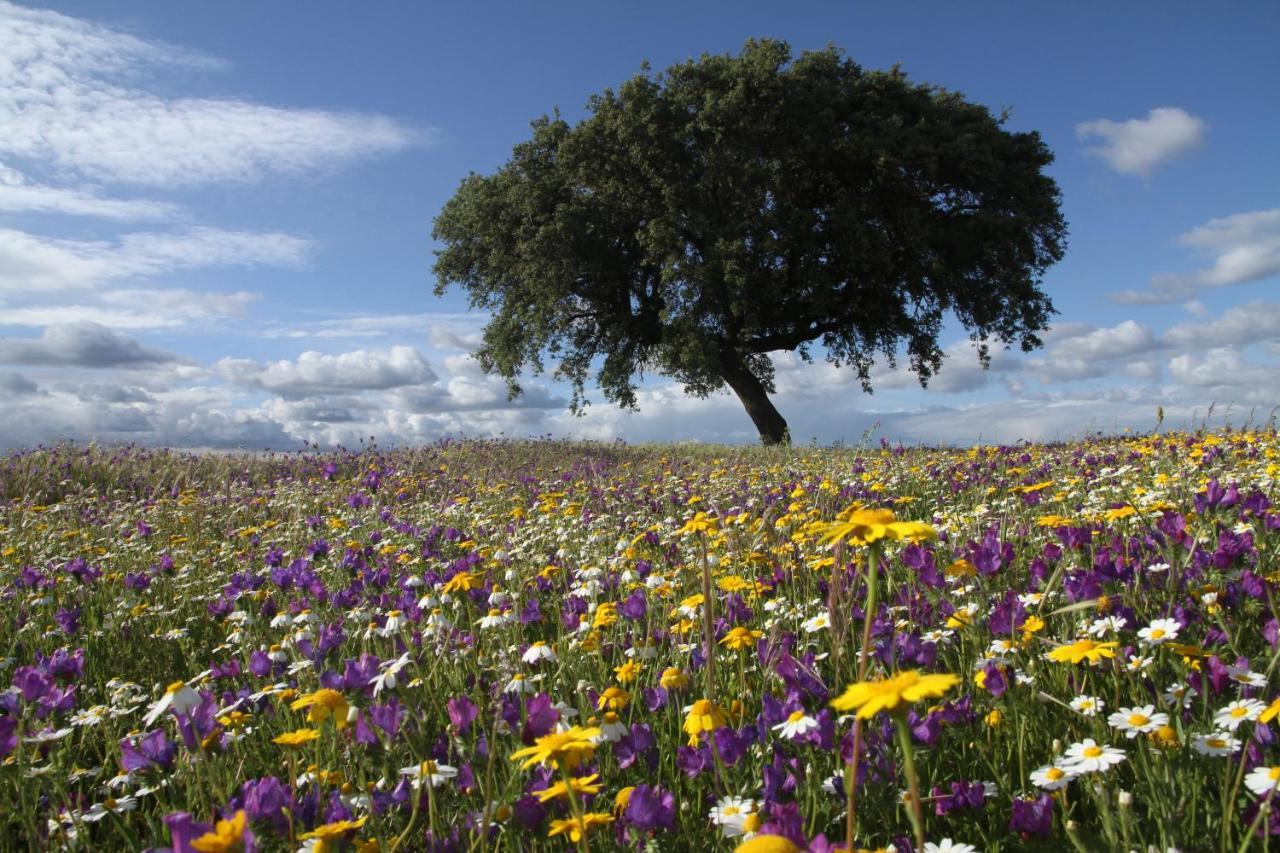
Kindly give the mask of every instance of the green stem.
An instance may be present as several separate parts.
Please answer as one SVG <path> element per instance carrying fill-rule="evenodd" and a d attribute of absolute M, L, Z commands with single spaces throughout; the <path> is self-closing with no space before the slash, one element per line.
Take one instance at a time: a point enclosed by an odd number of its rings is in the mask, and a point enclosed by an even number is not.
<path fill-rule="evenodd" d="M 908 813 L 913 827 L 917 850 L 923 850 L 925 845 L 923 812 L 918 777 L 914 761 L 911 737 L 904 714 L 895 714 L 894 721 L 900 747 L 903 753 L 903 764 L 908 786 L 910 800 Z"/>

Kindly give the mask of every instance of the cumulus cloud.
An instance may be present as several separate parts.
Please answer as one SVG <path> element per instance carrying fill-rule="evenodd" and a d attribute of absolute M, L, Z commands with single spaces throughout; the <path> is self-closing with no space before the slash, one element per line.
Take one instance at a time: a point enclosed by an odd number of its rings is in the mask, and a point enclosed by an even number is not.
<path fill-rule="evenodd" d="M 38 384 L 23 375 L 10 371 L 0 372 L 0 401 L 6 397 L 14 397 L 25 396 L 38 393 L 39 389 Z"/>
<path fill-rule="evenodd" d="M 1195 150 L 1203 144 L 1206 128 L 1204 121 L 1177 107 L 1162 107 L 1151 110 L 1146 117 L 1119 122 L 1101 119 L 1079 123 L 1076 127 L 1077 137 L 1082 140 L 1094 140 L 1099 143 L 1085 149 L 1087 154 L 1101 158 L 1116 172 L 1148 177 L 1158 168 L 1171 160 Z"/>
<path fill-rule="evenodd" d="M 1166 331 L 1163 336 L 1165 343 L 1179 348 L 1196 350 L 1228 346 L 1240 346 L 1257 342 L 1280 341 L 1280 303 L 1258 300 L 1225 311 L 1221 317 L 1213 320 L 1179 324 Z"/>
<path fill-rule="evenodd" d="M 1275 395 L 1280 384 L 1277 377 L 1280 366 L 1269 364 L 1261 364 L 1249 361 L 1237 347 L 1216 347 L 1201 355 L 1183 354 L 1170 359 L 1168 366 L 1172 377 L 1183 384 L 1200 387 L 1215 388 L 1258 388 L 1264 396 L 1259 398 L 1252 394 L 1244 395 L 1255 402 L 1280 401 Z"/>
<path fill-rule="evenodd" d="M 0 1 L 0 43 L 5 46 L 5 61 L 0 62 L 0 154 L 50 163 L 56 170 L 96 180 L 162 187 L 179 187 L 218 181 L 249 182 L 266 176 L 312 171 L 360 157 L 401 149 L 429 134 L 414 131 L 387 116 L 272 107 L 234 98 L 166 98 L 145 88 L 143 71 L 157 72 L 176 67 L 207 72 L 224 66 L 220 61 L 198 53 L 50 11 L 27 9 Z"/>
<path fill-rule="evenodd" d="M 1280 207 L 1268 210 L 1254 211 L 1212 220 L 1179 236 L 1178 243 L 1212 259 L 1211 266 L 1186 274 L 1161 274 L 1152 278 L 1145 290 L 1127 290 L 1114 295 L 1115 301 L 1130 304 L 1164 304 L 1189 300 L 1201 290 L 1225 287 L 1264 279 L 1280 272 Z"/>
<path fill-rule="evenodd" d="M 34 366 L 71 366 L 85 368 L 105 368 L 163 364 L 179 361 L 179 357 L 167 351 L 143 346 L 137 340 L 92 322 L 79 322 L 53 325 L 46 328 L 38 339 L 0 338 L 0 363 Z"/>
<path fill-rule="evenodd" d="M 436 379 L 435 372 L 420 352 L 409 346 L 396 346 L 384 351 L 359 350 L 333 355 L 312 351 L 303 352 L 295 361 L 283 360 L 261 364 L 248 359 L 223 358 L 214 365 L 215 372 L 227 380 L 241 387 L 267 391 L 288 399 L 296 399 L 322 394 L 367 390 L 381 390 L 430 382 Z"/>
<path fill-rule="evenodd" d="M 481 330 L 472 323 L 465 325 L 455 322 L 432 322 L 429 327 L 428 339 L 432 347 L 437 349 L 448 350 L 474 351 L 482 345 L 483 339 Z"/>
<path fill-rule="evenodd" d="M 1044 382 L 1069 381 L 1100 377 L 1115 372 L 1118 368 L 1131 375 L 1149 377 L 1154 375 L 1151 362 L 1134 361 L 1134 356 L 1150 355 L 1160 349 L 1161 345 L 1152 329 L 1133 320 L 1127 320 L 1111 327 L 1097 328 L 1085 325 L 1078 325 L 1069 331 L 1052 336 L 1043 356 L 1026 360 L 1027 366 L 1039 375 Z"/>

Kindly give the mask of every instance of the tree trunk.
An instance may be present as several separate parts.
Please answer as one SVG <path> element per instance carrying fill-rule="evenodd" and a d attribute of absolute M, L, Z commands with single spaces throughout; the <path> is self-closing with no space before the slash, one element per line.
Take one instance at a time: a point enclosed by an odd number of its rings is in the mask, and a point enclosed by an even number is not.
<path fill-rule="evenodd" d="M 762 383 L 747 367 L 735 352 L 721 355 L 722 377 L 737 395 L 757 429 L 763 445 L 777 445 L 789 440 L 787 423 L 771 402 Z"/>

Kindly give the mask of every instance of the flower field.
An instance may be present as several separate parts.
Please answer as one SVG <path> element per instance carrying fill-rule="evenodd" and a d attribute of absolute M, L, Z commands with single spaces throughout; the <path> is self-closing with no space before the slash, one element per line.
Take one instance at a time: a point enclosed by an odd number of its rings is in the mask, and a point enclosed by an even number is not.
<path fill-rule="evenodd" d="M 953 850 L 1261 850 L 1280 824 L 1271 806 L 1279 781 L 1280 439 L 1273 430 L 1224 430 L 971 449 L 626 447 L 555 442 L 456 441 L 410 450 L 231 456 L 65 446 L 8 455 L 0 470 L 0 848 L 89 850 L 737 850 Z"/>

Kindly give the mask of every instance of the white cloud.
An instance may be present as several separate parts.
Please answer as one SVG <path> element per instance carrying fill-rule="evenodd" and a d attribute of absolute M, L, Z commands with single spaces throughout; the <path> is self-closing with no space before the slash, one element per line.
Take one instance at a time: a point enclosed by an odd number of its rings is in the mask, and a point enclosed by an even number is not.
<path fill-rule="evenodd" d="M 232 98 L 166 98 L 145 89 L 143 70 L 155 74 L 176 66 L 192 70 L 216 70 L 222 64 L 210 57 L 49 11 L 31 10 L 0 1 L 0 153 L 50 164 L 55 170 L 96 180 L 172 188 L 216 181 L 252 181 L 271 175 L 314 171 L 360 157 L 402 149 L 424 136 L 385 116 L 272 107 Z"/>
<path fill-rule="evenodd" d="M 176 232 L 138 232 L 124 235 L 114 242 L 47 238 L 12 229 L 0 229 L 0 294 L 31 294 L 90 288 L 124 279 L 146 278 L 172 272 L 212 266 L 296 266 L 302 263 L 311 245 L 307 239 L 285 234 L 241 232 L 197 226 Z"/>
<path fill-rule="evenodd" d="M 113 220 L 170 220 L 181 214 L 181 207 L 168 203 L 143 199 L 121 199 L 105 198 L 90 189 L 67 189 L 29 183 L 21 173 L 0 163 L 0 212 L 14 213 L 21 212 L 48 213 L 95 217 Z"/>
<path fill-rule="evenodd" d="M 0 338 L 0 363 L 34 366 L 74 366 L 84 368 L 100 368 L 163 364 L 180 360 L 174 353 L 144 346 L 134 339 L 91 322 L 78 322 L 48 326 L 38 339 Z"/>
<path fill-rule="evenodd" d="M 10 371 L 0 372 L 0 400 L 10 397 L 14 398 L 39 393 L 39 387 L 35 382 L 20 374 Z"/>
<path fill-rule="evenodd" d="M 1133 356 L 1148 355 L 1158 351 L 1161 346 L 1151 328 L 1132 320 L 1126 320 L 1112 327 L 1096 328 L 1077 323 L 1070 331 L 1062 331 L 1052 336 L 1044 355 L 1026 360 L 1027 367 L 1038 375 L 1043 382 L 1070 381 L 1107 376 L 1119 369 L 1133 376 L 1135 372 L 1141 379 L 1154 376 L 1150 362 L 1134 362 Z"/>
<path fill-rule="evenodd" d="M 283 360 L 261 364 L 248 359 L 223 358 L 214 365 L 215 372 L 237 386 L 268 391 L 288 399 L 296 399 L 324 394 L 365 390 L 381 390 L 431 382 L 436 379 L 436 374 L 424 357 L 416 349 L 406 346 L 397 346 L 385 351 L 358 350 L 333 356 L 314 351 L 303 352 L 296 361 Z"/>
<path fill-rule="evenodd" d="M 1226 310 L 1221 317 L 1214 320 L 1179 324 L 1164 332 L 1163 339 L 1169 345 L 1185 349 L 1196 350 L 1228 346 L 1243 346 L 1251 343 L 1280 340 L 1280 303 L 1258 300 Z"/>
<path fill-rule="evenodd" d="M 1203 356 L 1183 354 L 1170 359 L 1168 366 L 1172 377 L 1183 384 L 1203 388 L 1229 389 L 1240 393 L 1233 394 L 1233 398 L 1244 401 L 1259 403 L 1280 403 L 1280 366 L 1272 364 L 1260 364 L 1247 360 L 1239 349 L 1234 347 L 1219 347 L 1208 350 Z"/>
<path fill-rule="evenodd" d="M 1154 276 L 1144 291 L 1127 290 L 1114 295 L 1115 301 L 1131 304 L 1166 304 L 1190 299 L 1201 289 L 1218 288 L 1260 280 L 1280 273 L 1280 208 L 1236 214 L 1212 220 L 1177 237 L 1179 243 L 1213 259 L 1212 266 L 1187 274 L 1163 274 Z"/>
<path fill-rule="evenodd" d="M 1159 166 L 1202 146 L 1207 125 L 1202 120 L 1179 108 L 1162 107 L 1151 110 L 1145 118 L 1118 122 L 1106 119 L 1101 119 L 1079 123 L 1076 127 L 1077 137 L 1082 140 L 1099 140 L 1100 144 L 1086 148 L 1086 153 L 1101 158 L 1114 170 L 1120 173 L 1149 177 Z"/>

